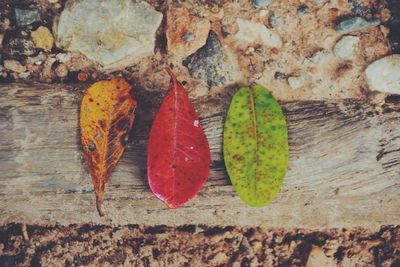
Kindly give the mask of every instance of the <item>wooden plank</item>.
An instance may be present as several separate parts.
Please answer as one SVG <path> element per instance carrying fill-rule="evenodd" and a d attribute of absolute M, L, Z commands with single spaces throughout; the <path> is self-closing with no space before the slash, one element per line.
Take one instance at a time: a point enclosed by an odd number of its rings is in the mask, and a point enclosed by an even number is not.
<path fill-rule="evenodd" d="M 195 99 L 195 104 L 201 116 L 212 150 L 212 169 L 210 178 L 198 196 L 183 207 L 175 210 L 170 210 L 152 195 L 146 180 L 146 140 L 151 122 L 161 100 L 161 93 L 136 90 L 135 96 L 139 101 L 136 124 L 132 134 L 132 140 L 107 187 L 104 207 L 107 214 L 103 219 L 99 217 L 94 205 L 94 195 L 90 178 L 83 163 L 79 141 L 78 112 L 82 85 L 72 85 L 10 84 L 0 86 L 0 224 L 12 222 L 35 223 L 77 223 L 156 224 L 179 225 L 184 224 L 259 225 L 267 227 L 297 227 L 316 228 L 361 226 L 374 228 L 384 224 L 399 224 L 400 190 L 400 107 L 400 100 L 394 97 L 389 98 L 381 113 L 377 113 L 369 104 L 361 100 L 313 101 L 282 102 L 288 120 L 290 145 L 290 168 L 283 189 L 273 203 L 263 208 L 249 208 L 235 194 L 224 169 L 221 144 L 224 116 L 231 94 L 224 94 L 217 98 Z"/>

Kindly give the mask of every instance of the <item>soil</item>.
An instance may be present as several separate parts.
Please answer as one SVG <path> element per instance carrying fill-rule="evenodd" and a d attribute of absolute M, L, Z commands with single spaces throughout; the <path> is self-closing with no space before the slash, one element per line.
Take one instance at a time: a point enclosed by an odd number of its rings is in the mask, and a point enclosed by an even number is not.
<path fill-rule="evenodd" d="M 27 225 L 25 237 L 22 224 L 11 224 L 0 227 L 0 266 L 388 266 L 400 266 L 400 226 L 385 226 L 375 233 L 362 228 L 318 230 L 292 229 L 269 229 L 225 226 L 185 225 L 173 228 L 162 225 L 150 227 L 139 225 L 113 226 L 105 225 L 71 225 L 67 226 L 55 225 L 51 226 Z"/>

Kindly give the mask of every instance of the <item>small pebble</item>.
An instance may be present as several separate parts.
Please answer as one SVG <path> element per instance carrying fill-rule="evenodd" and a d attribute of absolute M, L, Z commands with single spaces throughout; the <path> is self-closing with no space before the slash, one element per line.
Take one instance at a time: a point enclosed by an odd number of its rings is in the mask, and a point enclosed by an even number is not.
<path fill-rule="evenodd" d="M 193 34 L 189 32 L 186 32 L 183 36 L 184 41 L 189 42 L 191 42 L 193 39 Z"/>
<path fill-rule="evenodd" d="M 19 76 L 19 78 L 25 79 L 29 77 L 30 76 L 30 72 L 24 72 L 22 73 L 21 73 L 17 76 Z"/>
<path fill-rule="evenodd" d="M 353 32 L 361 31 L 368 28 L 377 26 L 381 23 L 380 22 L 379 20 L 370 20 L 368 21 L 361 17 L 353 17 L 341 21 L 336 27 L 336 31 L 341 34 L 347 34 Z"/>
<path fill-rule="evenodd" d="M 251 46 L 246 50 L 245 54 L 248 55 L 253 55 L 254 51 L 255 53 L 255 48 Z"/>
<path fill-rule="evenodd" d="M 42 73 L 41 73 L 42 78 L 48 81 L 51 81 L 51 79 L 53 72 L 53 65 L 56 61 L 56 59 L 52 57 L 48 57 L 44 63 L 43 66 Z"/>
<path fill-rule="evenodd" d="M 330 0 L 310 0 L 310 2 L 316 5 L 322 5 L 329 1 Z"/>
<path fill-rule="evenodd" d="M 307 5 L 301 4 L 303 5 L 300 5 L 297 9 L 297 14 L 302 15 L 309 13 L 310 11 Z"/>
<path fill-rule="evenodd" d="M 272 0 L 253 0 L 252 3 L 253 8 L 264 8 L 271 4 L 274 1 Z"/>
<path fill-rule="evenodd" d="M 369 65 L 365 70 L 366 80 L 369 86 L 370 90 L 377 91 L 394 94 L 400 94 L 400 54 L 393 54 L 377 60 Z"/>
<path fill-rule="evenodd" d="M 65 63 L 71 60 L 71 58 L 72 58 L 70 53 L 60 53 L 56 55 L 56 59 L 61 62 L 64 63 Z"/>
<path fill-rule="evenodd" d="M 304 86 L 306 82 L 306 80 L 301 76 L 292 76 L 288 78 L 288 83 L 291 88 L 296 90 Z"/>
<path fill-rule="evenodd" d="M 37 56 L 32 57 L 28 57 L 26 60 L 27 65 L 31 65 L 33 64 L 37 65 L 41 65 L 47 58 L 46 54 L 44 52 L 40 52 Z"/>
<path fill-rule="evenodd" d="M 40 11 L 39 9 L 35 7 L 36 8 L 27 9 L 15 8 L 15 13 L 17 24 L 21 26 L 26 25 L 32 24 L 33 22 L 40 21 L 41 19 Z"/>
<path fill-rule="evenodd" d="M 50 51 L 53 45 L 54 39 L 49 29 L 43 26 L 41 26 L 36 30 L 31 33 L 31 35 L 32 39 L 35 44 L 37 48 L 40 48 L 46 51 Z"/>
<path fill-rule="evenodd" d="M 276 73 L 275 71 L 274 78 L 277 80 L 281 80 L 286 79 L 286 74 L 278 71 Z"/>
<path fill-rule="evenodd" d="M 322 49 L 317 51 L 305 59 L 305 63 L 308 64 L 318 64 L 324 60 L 329 54 L 326 50 L 325 50 Z"/>
<path fill-rule="evenodd" d="M 307 68 L 308 73 L 312 75 L 316 73 L 317 73 L 317 68 L 312 66 Z"/>
<path fill-rule="evenodd" d="M 228 263 L 229 257 L 223 252 L 217 252 L 210 260 L 210 262 L 212 266 L 216 266 L 223 265 Z"/>
<path fill-rule="evenodd" d="M 58 77 L 63 78 L 67 76 L 68 74 L 68 69 L 66 65 L 61 63 L 62 64 L 60 64 L 56 67 L 55 72 L 57 76 Z"/>
<path fill-rule="evenodd" d="M 7 18 L 3 18 L 5 19 L 1 19 L 0 22 L 0 29 L 1 27 L 3 32 L 4 32 L 9 29 L 10 25 L 10 20 Z"/>
<path fill-rule="evenodd" d="M 245 43 L 256 43 L 263 44 L 270 47 L 282 47 L 282 41 L 280 36 L 274 32 L 270 30 L 263 24 L 254 22 L 248 20 L 244 20 L 239 18 L 236 20 L 239 28 L 239 30 L 235 36 L 235 38 L 238 42 Z"/>
<path fill-rule="evenodd" d="M 36 49 L 34 43 L 30 40 L 29 40 L 22 38 L 12 38 L 5 44 L 6 50 L 8 50 L 9 55 L 10 54 L 14 56 L 19 55 L 21 55 L 30 56 L 36 53 Z"/>
<path fill-rule="evenodd" d="M 4 60 L 4 67 L 9 70 L 13 71 L 17 73 L 21 73 L 26 71 L 26 67 L 24 66 L 19 62 L 15 60 Z"/>
<path fill-rule="evenodd" d="M 268 11 L 263 9 L 264 10 L 260 10 L 259 15 L 260 18 L 264 18 L 268 15 Z"/>
<path fill-rule="evenodd" d="M 87 76 L 89 75 L 85 72 L 82 71 L 78 73 L 78 80 L 82 82 L 87 81 L 89 76 Z"/>
<path fill-rule="evenodd" d="M 360 40 L 359 37 L 355 36 L 344 36 L 337 42 L 334 48 L 334 52 L 337 57 L 344 59 L 352 59 L 357 48 L 357 46 Z"/>
<path fill-rule="evenodd" d="M 273 13 L 268 19 L 268 23 L 271 28 L 274 28 L 278 26 L 278 22 L 276 17 Z"/>

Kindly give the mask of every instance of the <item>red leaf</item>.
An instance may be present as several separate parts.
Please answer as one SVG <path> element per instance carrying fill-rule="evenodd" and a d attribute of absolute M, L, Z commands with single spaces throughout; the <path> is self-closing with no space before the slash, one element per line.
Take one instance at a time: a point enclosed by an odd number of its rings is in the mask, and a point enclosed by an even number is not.
<path fill-rule="evenodd" d="M 148 178 L 150 187 L 154 194 L 171 208 L 176 208 L 184 204 L 197 194 L 207 179 L 209 174 L 210 164 L 210 154 L 209 145 L 198 117 L 182 85 L 176 78 L 171 70 L 167 70 L 171 78 L 169 89 L 158 113 L 156 116 L 151 129 L 148 147 Z"/>

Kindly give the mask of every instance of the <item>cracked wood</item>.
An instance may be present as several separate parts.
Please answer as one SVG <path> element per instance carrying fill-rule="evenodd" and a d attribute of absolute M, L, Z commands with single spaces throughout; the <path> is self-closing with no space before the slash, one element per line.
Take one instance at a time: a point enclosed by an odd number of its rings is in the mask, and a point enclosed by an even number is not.
<path fill-rule="evenodd" d="M 326 227 L 350 227 L 354 226 L 375 227 L 385 224 L 399 224 L 400 188 L 400 112 L 400 100 L 395 97 L 388 97 L 381 113 L 377 114 L 370 105 L 363 100 L 298 101 L 281 103 L 287 118 L 289 133 L 289 171 L 281 192 L 269 206 L 257 209 L 248 207 L 236 196 L 225 172 L 222 156 L 222 132 L 226 109 L 230 99 L 230 94 L 224 94 L 218 99 L 212 98 L 196 99 L 194 102 L 210 144 L 212 163 L 210 177 L 197 197 L 178 209 L 171 211 L 160 201 L 153 196 L 146 181 L 146 148 L 149 129 L 162 97 L 159 93 L 137 90 L 135 97 L 141 104 L 137 109 L 136 125 L 127 148 L 108 185 L 105 206 L 108 215 L 101 219 L 93 208 L 93 190 L 90 177 L 83 162 L 78 129 L 78 109 L 83 87 L 77 85 L 1 84 L 0 92 L 0 223 L 16 222 L 33 223 L 59 223 L 63 224 L 91 222 L 96 223 L 137 223 L 177 225 L 191 223 L 250 225 L 317 228 Z"/>

